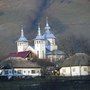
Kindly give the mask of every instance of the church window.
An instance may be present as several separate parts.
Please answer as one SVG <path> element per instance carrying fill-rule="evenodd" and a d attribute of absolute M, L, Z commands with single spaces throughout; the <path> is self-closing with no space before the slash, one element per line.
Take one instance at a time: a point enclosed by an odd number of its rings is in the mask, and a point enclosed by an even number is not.
<path fill-rule="evenodd" d="M 44 51 L 42 51 L 43 56 L 44 58 Z"/>
<path fill-rule="evenodd" d="M 22 43 L 18 44 L 21 45 L 21 44 Z"/>
<path fill-rule="evenodd" d="M 34 43 L 36 44 L 36 40 Z"/>
<path fill-rule="evenodd" d="M 37 51 L 37 55 L 39 56 L 39 51 Z"/>

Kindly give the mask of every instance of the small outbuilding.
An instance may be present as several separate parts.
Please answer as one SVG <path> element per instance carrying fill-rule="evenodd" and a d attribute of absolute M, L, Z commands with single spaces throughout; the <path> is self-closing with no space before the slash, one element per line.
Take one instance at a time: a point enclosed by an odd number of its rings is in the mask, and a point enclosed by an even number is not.
<path fill-rule="evenodd" d="M 76 53 L 76 54 L 66 59 L 63 63 L 61 68 L 60 69 L 60 76 L 77 76 L 90 75 L 90 56 L 86 55 L 88 54 L 82 53 Z"/>
<path fill-rule="evenodd" d="M 15 77 L 22 76 L 30 76 L 34 77 L 37 76 L 41 76 L 41 67 L 36 63 L 32 62 L 28 60 L 22 59 L 8 59 L 10 60 L 5 60 L 0 62 L 0 76 L 8 76 L 6 77 L 15 76 Z"/>

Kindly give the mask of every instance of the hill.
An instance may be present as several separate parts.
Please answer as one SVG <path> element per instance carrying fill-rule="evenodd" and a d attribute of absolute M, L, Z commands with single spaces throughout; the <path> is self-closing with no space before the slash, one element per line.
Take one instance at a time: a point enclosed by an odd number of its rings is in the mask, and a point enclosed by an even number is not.
<path fill-rule="evenodd" d="M 75 45 L 74 49 L 73 50 L 84 52 L 86 52 L 90 53 L 89 47 L 90 43 L 89 38 L 90 40 L 90 34 L 89 36 L 90 30 L 89 31 L 90 25 L 90 0 L 52 0 L 0 0 L 0 56 L 2 56 L 8 53 L 16 50 L 16 46 L 15 41 L 19 38 L 21 25 L 24 25 L 24 30 L 27 38 L 30 40 L 35 37 L 34 36 L 33 34 L 35 34 L 36 36 L 37 31 L 36 26 L 37 28 L 37 23 L 39 22 L 41 23 L 41 27 L 44 27 L 45 23 L 45 17 L 48 16 L 49 18 L 49 22 L 52 29 L 51 31 L 56 34 L 57 39 L 57 43 L 60 44 L 64 44 L 59 47 L 63 50 L 65 49 L 65 51 L 72 46 Z M 80 40 L 77 42 L 75 42 L 71 39 L 73 37 L 75 41 Z M 75 49 L 81 47 L 83 47 L 78 50 Z M 83 48 L 87 48 L 87 50 L 82 50 Z M 67 36 L 70 39 L 66 40 Z M 75 46 L 80 43 L 81 43 L 81 45 Z M 86 43 L 84 46 L 82 45 L 84 43 L 82 42 Z M 83 42 L 81 39 L 83 36 Z M 73 44 L 69 44 L 72 42 L 73 41 Z M 70 51 L 69 53 L 72 51 L 68 50 Z M 42 32 L 44 31 L 43 29 Z M 67 46 L 69 47 L 66 47 Z"/>

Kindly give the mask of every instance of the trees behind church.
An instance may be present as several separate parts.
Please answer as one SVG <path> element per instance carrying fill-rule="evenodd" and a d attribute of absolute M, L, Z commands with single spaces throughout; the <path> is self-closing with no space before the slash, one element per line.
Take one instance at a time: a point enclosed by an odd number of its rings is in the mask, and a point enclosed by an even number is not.
<path fill-rule="evenodd" d="M 60 48 L 68 55 L 71 55 L 79 52 L 82 53 L 80 52 L 85 53 L 90 55 L 90 47 L 89 49 L 90 43 L 89 39 L 85 38 L 87 37 L 82 36 L 82 35 L 78 37 L 75 35 L 71 33 L 72 34 L 69 34 L 62 36 L 61 41 L 59 45 L 61 44 Z"/>

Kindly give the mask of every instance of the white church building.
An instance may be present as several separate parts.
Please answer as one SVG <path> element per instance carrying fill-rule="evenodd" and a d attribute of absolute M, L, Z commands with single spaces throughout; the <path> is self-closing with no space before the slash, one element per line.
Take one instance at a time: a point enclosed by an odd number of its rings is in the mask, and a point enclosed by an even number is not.
<path fill-rule="evenodd" d="M 21 52 L 30 51 L 34 54 L 40 59 L 47 59 L 47 58 L 51 60 L 54 60 L 52 59 L 56 60 L 57 58 L 60 59 L 64 57 L 65 55 L 65 53 L 59 50 L 58 51 L 58 47 L 56 43 L 56 38 L 52 32 L 50 31 L 51 27 L 49 26 L 48 19 L 46 19 L 46 25 L 44 29 L 45 29 L 45 33 L 43 34 L 41 34 L 41 30 L 39 25 L 38 28 L 38 33 L 34 40 L 34 42 L 33 46 L 30 46 L 28 41 L 24 35 L 23 27 L 21 30 L 21 35 L 19 39 L 17 41 L 17 52 Z"/>

